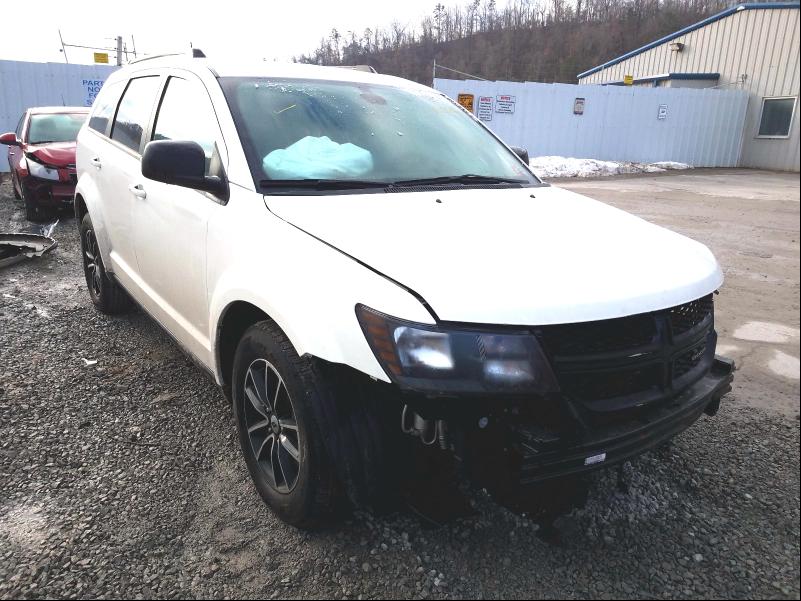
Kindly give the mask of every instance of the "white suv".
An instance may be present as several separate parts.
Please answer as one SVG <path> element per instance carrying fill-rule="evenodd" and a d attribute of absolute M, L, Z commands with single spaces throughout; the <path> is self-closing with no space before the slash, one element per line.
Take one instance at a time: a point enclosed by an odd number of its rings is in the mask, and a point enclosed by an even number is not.
<path fill-rule="evenodd" d="M 528 168 L 524 151 L 509 148 L 472 115 L 436 91 L 402 79 L 365 72 L 294 64 L 219 65 L 202 58 L 167 56 L 138 61 L 114 73 L 105 84 L 78 139 L 75 209 L 79 222 L 86 279 L 92 301 L 102 312 L 117 313 L 138 302 L 210 373 L 232 401 L 243 453 L 258 491 L 281 518 L 300 527 L 316 525 L 346 496 L 357 505 L 373 503 L 416 475 L 415 466 L 454 460 L 473 481 L 504 500 L 542 480 L 617 463 L 660 443 L 693 423 L 704 411 L 713 415 L 731 382 L 732 363 L 716 357 L 712 295 L 722 283 L 722 272 L 707 247 L 606 205 L 541 182 Z"/>

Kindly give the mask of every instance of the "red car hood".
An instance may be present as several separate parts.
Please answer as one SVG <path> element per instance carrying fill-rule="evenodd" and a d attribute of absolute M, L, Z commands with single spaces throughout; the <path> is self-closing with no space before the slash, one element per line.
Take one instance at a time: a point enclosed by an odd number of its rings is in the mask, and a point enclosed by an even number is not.
<path fill-rule="evenodd" d="M 29 145 L 26 150 L 28 154 L 31 154 L 42 162 L 55 167 L 65 167 L 68 165 L 74 165 L 76 160 L 76 142 L 64 142 L 36 145 Z"/>

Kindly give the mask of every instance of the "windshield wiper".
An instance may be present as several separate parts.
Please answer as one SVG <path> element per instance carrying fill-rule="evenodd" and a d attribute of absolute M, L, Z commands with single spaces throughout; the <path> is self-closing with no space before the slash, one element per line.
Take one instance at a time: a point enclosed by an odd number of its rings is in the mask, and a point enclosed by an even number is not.
<path fill-rule="evenodd" d="M 500 184 L 504 183 L 515 184 L 529 184 L 530 182 L 526 180 L 489 176 L 470 174 L 462 174 L 464 175 L 414 179 L 393 182 L 395 186 L 432 185 L 457 183 L 458 184 Z"/>
<path fill-rule="evenodd" d="M 339 190 L 369 188 L 385 188 L 392 185 L 386 182 L 369 180 L 346 180 L 324 179 L 278 179 L 274 180 L 261 180 L 259 184 L 261 188 L 272 189 L 311 189 L 320 191 L 329 190 Z"/>

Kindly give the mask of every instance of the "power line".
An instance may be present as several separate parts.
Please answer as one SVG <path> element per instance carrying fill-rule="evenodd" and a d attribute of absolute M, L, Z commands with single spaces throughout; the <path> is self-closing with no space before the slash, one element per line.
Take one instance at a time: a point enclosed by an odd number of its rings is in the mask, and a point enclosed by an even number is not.
<path fill-rule="evenodd" d="M 481 77 L 467 73 L 438 64 L 434 60 L 434 76 L 436 77 L 436 69 L 442 69 L 456 73 L 464 76 L 469 77 L 483 81 L 491 81 Z"/>

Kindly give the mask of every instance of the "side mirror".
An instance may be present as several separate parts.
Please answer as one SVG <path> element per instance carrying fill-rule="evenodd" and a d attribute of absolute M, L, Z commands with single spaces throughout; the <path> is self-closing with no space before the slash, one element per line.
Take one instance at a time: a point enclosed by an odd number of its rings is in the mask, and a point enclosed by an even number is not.
<path fill-rule="evenodd" d="M 519 147 L 513 146 L 509 148 L 523 161 L 528 165 L 529 163 L 529 155 L 526 149 Z"/>
<path fill-rule="evenodd" d="M 4 134 L 0 135 L 0 144 L 11 146 L 19 146 L 21 145 L 14 132 L 9 132 Z"/>
<path fill-rule="evenodd" d="M 205 175 L 206 167 L 206 159 L 204 151 L 198 143 L 189 141 L 158 140 L 149 142 L 146 146 L 141 161 L 141 170 L 144 177 L 161 182 L 208 192 L 221 196 L 227 196 L 227 184 L 221 177 Z"/>

